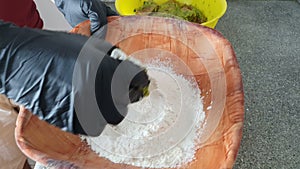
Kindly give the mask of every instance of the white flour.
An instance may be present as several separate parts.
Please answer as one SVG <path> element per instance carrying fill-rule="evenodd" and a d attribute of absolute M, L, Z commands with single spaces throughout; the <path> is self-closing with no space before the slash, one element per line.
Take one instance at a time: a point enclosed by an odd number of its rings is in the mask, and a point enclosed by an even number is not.
<path fill-rule="evenodd" d="M 123 163 L 141 167 L 154 168 L 173 168 L 184 165 L 193 160 L 197 147 L 197 142 L 201 134 L 200 126 L 204 122 L 205 114 L 203 110 L 203 105 L 200 96 L 200 91 L 194 82 L 174 73 L 171 69 L 163 66 L 147 65 L 149 77 L 152 79 L 150 85 L 150 95 L 141 101 L 128 106 L 129 111 L 125 119 L 117 126 L 109 126 L 108 124 L 102 134 L 98 137 L 82 137 L 82 139 L 86 139 L 91 148 L 101 156 L 107 158 L 113 162 L 118 163 Z"/>

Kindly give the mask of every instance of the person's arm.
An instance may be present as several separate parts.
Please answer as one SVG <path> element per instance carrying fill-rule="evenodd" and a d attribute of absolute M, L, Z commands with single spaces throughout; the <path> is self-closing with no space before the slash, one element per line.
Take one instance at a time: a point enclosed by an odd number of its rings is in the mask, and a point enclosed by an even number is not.
<path fill-rule="evenodd" d="M 66 131 L 78 134 L 85 134 L 92 135 L 99 134 L 106 124 L 116 124 L 123 120 L 124 116 L 119 116 L 124 113 L 120 110 L 126 110 L 128 103 L 138 101 L 143 95 L 143 91 L 139 89 L 149 85 L 148 76 L 143 68 L 128 60 L 120 60 L 120 54 L 114 54 L 114 58 L 110 56 L 116 48 L 104 40 L 93 38 L 89 38 L 84 36 L 62 32 L 47 31 L 27 28 L 20 28 L 11 24 L 0 22 L 0 93 L 15 101 L 16 103 L 24 106 L 40 118 Z M 102 114 L 96 114 L 92 111 L 88 114 L 88 108 L 91 102 L 91 95 L 95 95 L 96 103 Z M 124 65 L 119 74 L 120 79 L 117 82 L 117 88 L 112 88 L 112 81 L 116 71 L 120 65 Z M 78 90 L 91 91 L 88 85 L 92 84 L 95 88 L 90 95 L 85 95 Z M 113 101 L 112 90 L 118 90 L 117 95 L 117 104 Z M 101 116 L 103 124 L 96 120 L 92 123 L 88 120 L 95 120 L 97 116 Z M 81 125 L 84 117 L 86 123 L 91 124 L 90 128 Z M 76 104 L 78 99 L 84 100 L 83 105 Z M 136 72 L 141 72 L 136 76 L 130 76 Z M 101 63 L 92 69 L 96 62 Z M 130 98 L 122 98 L 128 94 Z"/>

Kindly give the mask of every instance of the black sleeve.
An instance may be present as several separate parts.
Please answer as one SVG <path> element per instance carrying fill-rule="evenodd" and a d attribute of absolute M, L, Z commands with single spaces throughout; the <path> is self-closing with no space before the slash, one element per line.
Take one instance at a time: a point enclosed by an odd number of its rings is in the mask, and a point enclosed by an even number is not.
<path fill-rule="evenodd" d="M 113 58 L 109 56 L 110 51 L 114 48 L 111 44 L 103 40 L 95 38 L 88 38 L 84 36 L 62 32 L 46 31 L 36 29 L 24 28 L 20 28 L 8 23 L 4 23 L 0 21 L 0 93 L 5 95 L 19 104 L 23 105 L 41 119 L 66 131 L 78 134 L 86 134 L 95 136 L 100 134 L 107 123 L 113 124 L 117 124 L 122 121 L 127 112 L 127 105 L 131 102 L 137 101 L 141 94 L 132 99 L 128 96 L 136 96 L 129 93 L 129 90 L 134 91 L 146 87 L 149 83 L 147 75 L 144 69 L 128 60 L 122 61 Z M 119 75 L 117 87 L 112 88 L 112 80 L 116 70 L 122 70 L 117 74 Z M 91 100 L 91 94 L 95 96 L 95 105 L 89 107 Z M 92 90 L 88 87 L 91 83 L 96 87 Z M 87 96 L 85 91 L 92 92 Z M 113 96 L 112 89 L 117 94 Z M 78 99 L 84 102 L 76 102 Z M 121 66 L 122 69 L 116 69 Z M 93 110 L 100 110 L 100 114 L 99 112 Z M 95 76 L 92 75 L 94 71 Z"/>
<path fill-rule="evenodd" d="M 7 97 L 24 106 L 40 118 L 66 131 L 74 132 L 73 124 L 74 114 L 72 98 L 72 75 L 75 62 L 82 47 L 87 40 L 87 37 L 60 32 L 44 31 L 36 29 L 20 28 L 8 23 L 0 22 L 0 93 L 6 95 Z"/>

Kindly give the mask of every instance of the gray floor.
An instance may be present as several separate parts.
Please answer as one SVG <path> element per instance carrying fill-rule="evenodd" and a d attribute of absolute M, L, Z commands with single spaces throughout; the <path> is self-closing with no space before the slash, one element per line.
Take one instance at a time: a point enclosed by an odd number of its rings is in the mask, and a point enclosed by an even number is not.
<path fill-rule="evenodd" d="M 227 13 L 219 22 L 217 28 L 232 44 L 234 48 L 242 71 L 245 94 L 245 120 L 243 138 L 237 159 L 235 169 L 296 169 L 300 169 L 300 61 L 300 5 L 295 1 L 229 1 Z"/>

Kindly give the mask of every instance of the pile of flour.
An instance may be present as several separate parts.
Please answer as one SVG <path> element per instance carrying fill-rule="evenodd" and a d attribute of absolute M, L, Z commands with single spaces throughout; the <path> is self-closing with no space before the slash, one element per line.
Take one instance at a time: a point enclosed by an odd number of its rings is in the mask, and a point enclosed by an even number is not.
<path fill-rule="evenodd" d="M 204 121 L 205 115 L 199 89 L 194 81 L 188 80 L 182 76 L 175 73 L 172 68 L 161 65 L 147 65 L 148 74 L 151 80 L 150 87 L 150 96 L 144 98 L 140 101 L 128 106 L 128 113 L 125 119 L 119 125 L 115 126 L 107 125 L 102 134 L 98 137 L 83 137 L 91 147 L 99 156 L 107 158 L 113 162 L 128 164 L 140 167 L 151 168 L 173 168 L 184 165 L 193 160 L 197 147 L 197 142 L 201 135 L 201 131 L 200 127 Z"/>

